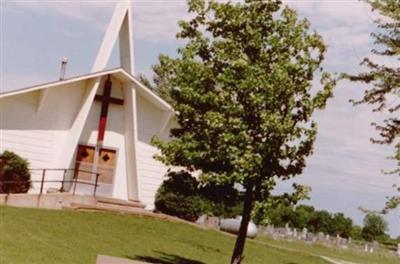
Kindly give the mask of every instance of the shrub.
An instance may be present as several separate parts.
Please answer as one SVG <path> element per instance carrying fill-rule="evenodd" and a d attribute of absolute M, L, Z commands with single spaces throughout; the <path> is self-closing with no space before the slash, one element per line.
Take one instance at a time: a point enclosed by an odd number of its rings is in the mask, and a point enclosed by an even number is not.
<path fill-rule="evenodd" d="M 158 210 L 166 214 L 176 216 L 190 221 L 194 221 L 205 211 L 207 211 L 206 205 L 198 191 L 198 184 L 195 178 L 188 173 L 184 172 L 171 172 L 157 191 L 155 205 Z"/>
<path fill-rule="evenodd" d="M 227 218 L 230 217 L 234 217 L 242 215 L 243 203 L 240 198 L 240 192 L 231 185 L 225 185 L 210 182 L 204 185 L 200 185 L 199 192 L 205 201 L 208 205 L 210 212 L 204 212 L 210 215 L 219 216 Z"/>
<path fill-rule="evenodd" d="M 194 221 L 200 216 L 204 214 L 221 216 L 226 217 L 232 217 L 240 214 L 241 207 L 238 199 L 239 195 L 237 191 L 231 186 L 212 184 L 202 185 L 198 180 L 188 173 L 184 171 L 180 171 L 178 172 L 171 172 L 167 175 L 167 179 L 163 183 L 158 190 L 156 196 L 155 205 L 157 210 L 163 213 L 185 219 L 185 220 Z"/>
<path fill-rule="evenodd" d="M 29 165 L 27 160 L 22 158 L 16 154 L 10 151 L 5 150 L 0 156 L 0 193 L 27 193 L 31 186 L 30 178 Z"/>
<path fill-rule="evenodd" d="M 350 237 L 355 240 L 364 240 L 362 236 L 362 227 L 361 227 L 357 225 L 353 225 L 351 232 Z"/>

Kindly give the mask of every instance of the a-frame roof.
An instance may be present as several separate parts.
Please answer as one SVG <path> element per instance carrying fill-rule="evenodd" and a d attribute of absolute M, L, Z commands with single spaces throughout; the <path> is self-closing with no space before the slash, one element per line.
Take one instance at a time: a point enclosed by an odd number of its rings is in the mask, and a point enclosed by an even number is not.
<path fill-rule="evenodd" d="M 167 103 L 144 85 L 133 76 L 133 48 L 132 25 L 132 18 L 131 3 L 128 1 L 121 1 L 116 4 L 114 12 L 100 48 L 96 59 L 92 68 L 92 73 L 69 78 L 58 81 L 52 82 L 0 93 L 0 99 L 2 98 L 30 92 L 40 90 L 50 89 L 58 86 L 99 77 L 106 75 L 111 75 L 122 83 L 132 82 L 137 85 L 134 86 L 139 94 L 164 111 L 173 112 L 173 108 Z M 121 67 L 119 68 L 107 70 L 105 68 L 110 57 L 114 45 L 117 41 L 118 37 L 119 37 Z"/>
<path fill-rule="evenodd" d="M 62 80 L 37 85 L 16 90 L 0 93 L 0 99 L 3 98 L 39 90 L 50 89 L 63 85 L 86 80 L 103 76 L 110 75 L 112 76 L 122 83 L 126 83 L 130 82 L 136 84 L 135 87 L 137 90 L 138 94 L 142 96 L 148 100 L 159 108 L 164 111 L 168 111 L 172 112 L 173 108 L 166 102 L 143 84 L 133 76 L 120 67 L 115 69 L 105 70 L 83 75 L 73 77 Z"/>

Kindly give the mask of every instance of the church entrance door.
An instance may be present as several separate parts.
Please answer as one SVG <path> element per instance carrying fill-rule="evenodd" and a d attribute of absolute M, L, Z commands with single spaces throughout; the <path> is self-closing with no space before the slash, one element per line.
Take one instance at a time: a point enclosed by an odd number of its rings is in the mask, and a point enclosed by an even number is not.
<path fill-rule="evenodd" d="M 99 173 L 98 184 L 99 185 L 98 189 L 99 193 L 111 195 L 112 190 L 112 186 L 114 179 L 114 174 L 117 161 L 117 151 L 114 149 L 110 149 L 105 147 L 101 147 L 99 152 L 99 156 L 97 168 L 97 172 Z M 94 183 L 95 181 L 95 174 L 91 173 L 95 165 L 95 147 L 86 145 L 78 145 L 78 149 L 76 158 L 75 169 L 76 167 L 75 177 L 80 181 Z M 82 186 L 78 189 L 81 190 Z"/>

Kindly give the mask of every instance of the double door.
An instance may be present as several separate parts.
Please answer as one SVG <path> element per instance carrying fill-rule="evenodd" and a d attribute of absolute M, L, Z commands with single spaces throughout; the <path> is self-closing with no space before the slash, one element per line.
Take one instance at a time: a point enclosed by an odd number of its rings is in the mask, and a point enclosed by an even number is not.
<path fill-rule="evenodd" d="M 75 176 L 79 181 L 88 182 L 94 183 L 96 175 L 92 172 L 96 171 L 95 156 L 95 146 L 78 145 L 78 149 L 76 158 L 75 169 Z M 114 180 L 115 167 L 117 162 L 117 154 L 116 150 L 105 148 L 100 148 L 99 155 L 97 163 L 97 172 L 99 173 L 98 184 L 101 185 L 112 185 Z"/>

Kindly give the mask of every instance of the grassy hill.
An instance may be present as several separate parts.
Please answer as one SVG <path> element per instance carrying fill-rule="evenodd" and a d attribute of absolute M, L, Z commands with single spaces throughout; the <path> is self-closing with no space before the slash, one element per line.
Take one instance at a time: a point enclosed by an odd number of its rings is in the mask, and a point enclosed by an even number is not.
<path fill-rule="evenodd" d="M 199 229 L 185 224 L 172 223 L 154 219 L 111 214 L 80 212 L 25 209 L 4 207 L 0 209 L 1 214 L 0 229 L 0 263 L 7 263 L 95 263 L 96 256 L 100 254 L 123 257 L 157 263 L 185 263 L 190 264 L 213 263 L 217 264 L 228 263 L 235 238 L 222 235 L 216 231 Z M 289 254 L 285 251 L 266 247 L 250 241 L 246 252 L 247 258 L 245 263 L 280 263 L 284 264 L 295 263 L 326 263 L 316 257 L 306 254 Z"/>
<path fill-rule="evenodd" d="M 319 244 L 308 244 L 301 241 L 274 240 L 268 237 L 260 236 L 256 239 L 260 242 L 273 247 L 284 248 L 287 250 L 291 250 L 295 252 L 299 252 L 308 253 L 314 255 L 324 256 L 336 259 L 363 264 L 393 264 L 400 263 L 400 258 L 390 254 L 387 250 L 379 250 L 373 254 L 369 254 L 362 251 L 347 249 L 345 250 L 334 247 L 329 247 Z"/>
<path fill-rule="evenodd" d="M 235 239 L 212 230 L 204 230 L 185 224 L 172 223 L 155 219 L 112 214 L 15 208 L 5 207 L 0 207 L 0 263 L 52 263 L 82 263 L 87 264 L 94 263 L 98 254 L 108 255 L 146 261 L 150 263 L 174 264 L 228 263 Z M 327 263 L 318 257 L 312 256 L 313 252 L 305 251 L 303 253 L 284 250 L 269 246 L 257 241 L 249 241 L 246 247 L 246 253 L 245 263 L 252 264 L 295 264 L 299 263 L 316 264 Z"/>

